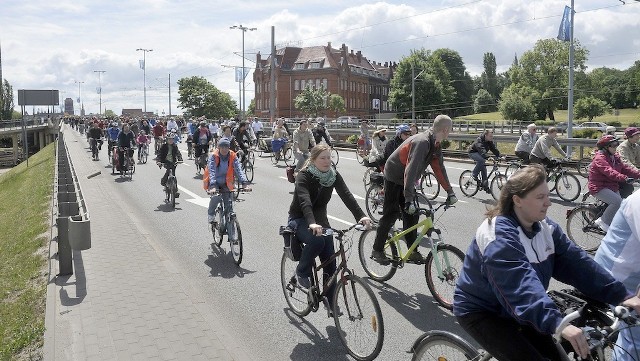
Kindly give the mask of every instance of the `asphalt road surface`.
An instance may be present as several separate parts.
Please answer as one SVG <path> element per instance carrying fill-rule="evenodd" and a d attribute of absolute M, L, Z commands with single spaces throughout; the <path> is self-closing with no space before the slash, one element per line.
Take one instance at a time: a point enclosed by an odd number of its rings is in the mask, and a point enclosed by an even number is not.
<path fill-rule="evenodd" d="M 107 163 L 106 146 L 100 151 L 102 177 L 112 177 L 114 184 L 128 199 L 127 211 L 144 222 L 156 247 L 162 250 L 188 279 L 187 289 L 198 290 L 192 294 L 210 311 L 220 333 L 228 335 L 225 339 L 231 349 L 239 350 L 235 357 L 257 360 L 350 360 L 340 341 L 333 320 L 328 318 L 323 308 L 302 319 L 288 311 L 280 283 L 280 262 L 283 244 L 282 237 L 278 235 L 278 227 L 286 223 L 288 209 L 292 198 L 293 184 L 287 183 L 284 165 L 273 166 L 268 157 L 256 157 L 253 192 L 241 195 L 234 207 L 240 221 L 244 245 L 244 258 L 240 267 L 234 266 L 227 244 L 223 243 L 223 252 L 212 246 L 212 235 L 208 228 L 206 211 L 209 199 L 202 188 L 201 176 L 197 176 L 193 160 L 187 160 L 185 143 L 179 145 L 186 161 L 177 168 L 178 185 L 182 193 L 174 210 L 165 204 L 160 179 L 164 171 L 156 166 L 151 156 L 147 164 L 138 164 L 132 181 L 124 180 L 118 175 L 111 175 L 111 168 Z M 378 360 L 408 360 L 411 356 L 406 353 L 415 339 L 425 331 L 439 329 L 461 332 L 453 316 L 435 303 L 426 284 L 423 267 L 409 264 L 383 285 L 367 278 L 354 251 L 349 259 L 349 267 L 370 284 L 381 306 L 385 327 L 384 344 Z M 489 194 L 481 192 L 473 198 L 466 198 L 457 187 L 459 175 L 463 170 L 473 168 L 469 163 L 446 161 L 446 167 L 459 200 L 455 207 L 436 215 L 436 225 L 443 230 L 444 240 L 465 252 L 486 209 L 494 201 Z M 363 167 L 357 163 L 353 152 L 341 151 L 338 169 L 364 209 Z M 336 194 L 329 204 L 330 221 L 335 228 L 345 228 L 355 220 Z M 549 216 L 564 226 L 566 209 L 571 205 L 553 195 L 553 205 L 549 211 Z M 447 195 L 442 191 L 440 201 Z M 353 250 L 358 246 L 355 238 Z"/>

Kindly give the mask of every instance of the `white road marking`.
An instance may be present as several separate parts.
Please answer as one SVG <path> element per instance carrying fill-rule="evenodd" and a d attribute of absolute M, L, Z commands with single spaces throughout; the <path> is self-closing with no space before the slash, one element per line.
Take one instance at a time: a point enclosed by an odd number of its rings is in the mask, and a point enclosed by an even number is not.
<path fill-rule="evenodd" d="M 178 187 L 183 193 L 188 195 L 194 199 L 187 199 L 187 201 L 205 208 L 208 208 L 210 200 L 209 197 L 202 197 L 192 192 L 184 187 L 180 185 L 178 185 Z"/>
<path fill-rule="evenodd" d="M 327 215 L 327 218 L 333 220 L 340 222 L 349 226 L 352 226 L 354 223 L 349 222 L 333 216 L 329 215 Z"/>

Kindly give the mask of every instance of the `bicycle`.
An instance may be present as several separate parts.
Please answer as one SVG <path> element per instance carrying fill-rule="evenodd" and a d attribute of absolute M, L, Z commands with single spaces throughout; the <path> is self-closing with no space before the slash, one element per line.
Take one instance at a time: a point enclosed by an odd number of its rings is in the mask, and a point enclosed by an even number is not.
<path fill-rule="evenodd" d="M 376 230 L 365 231 L 360 238 L 358 248 L 359 258 L 363 268 L 369 277 L 378 282 L 383 282 L 392 278 L 398 269 L 404 267 L 405 263 L 425 264 L 425 276 L 428 287 L 435 300 L 444 308 L 451 310 L 453 302 L 453 294 L 459 273 L 462 268 L 465 255 L 460 249 L 443 241 L 441 235 L 441 230 L 434 227 L 434 215 L 443 206 L 445 211 L 452 206 L 441 203 L 437 208 L 433 209 L 427 200 L 428 208 L 417 207 L 417 212 L 426 218 L 406 230 L 397 230 L 393 228 L 384 246 L 384 252 L 389 260 L 387 264 L 378 263 L 370 257 L 376 235 Z M 422 242 L 425 236 L 430 251 L 423 262 L 409 262 L 409 258 Z M 410 232 L 421 228 L 416 239 L 403 255 L 400 245 L 401 239 Z"/>
<path fill-rule="evenodd" d="M 493 160 L 493 165 L 491 170 L 487 176 L 487 183 L 489 187 L 486 191 L 491 194 L 494 199 L 497 200 L 500 194 L 501 189 L 507 182 L 507 176 L 501 172 L 499 166 L 501 159 L 489 158 Z M 471 197 L 475 196 L 482 187 L 483 181 L 480 174 L 478 180 L 474 179 L 472 170 L 466 170 L 461 173 L 459 180 L 459 185 L 462 192 L 466 196 Z"/>
<path fill-rule="evenodd" d="M 119 172 L 121 176 L 126 177 L 128 176 L 131 180 L 133 175 L 135 172 L 135 162 L 132 156 L 132 152 L 131 148 L 121 148 L 114 146 L 112 150 L 112 157 L 111 161 L 112 167 L 112 174 L 116 174 L 116 172 Z M 119 148 L 123 153 L 123 163 L 121 168 L 120 166 L 118 152 Z"/>
<path fill-rule="evenodd" d="M 526 166 L 523 162 L 523 160 L 519 158 L 515 159 L 510 160 L 505 170 L 505 175 L 509 178 L 518 170 Z"/>
<path fill-rule="evenodd" d="M 588 178 L 589 171 L 593 157 L 594 153 L 596 152 L 592 152 L 589 157 L 584 157 L 579 160 L 576 165 L 577 170 L 580 175 L 585 178 Z"/>
<path fill-rule="evenodd" d="M 271 161 L 273 165 L 277 165 L 280 160 L 284 161 L 285 165 L 289 166 L 293 164 L 291 160 L 293 156 L 293 151 L 289 145 L 287 140 L 281 141 L 279 145 L 278 141 L 280 140 L 276 140 L 276 143 L 272 143 L 272 151 L 270 154 Z M 280 146 L 278 149 L 278 145 Z"/>
<path fill-rule="evenodd" d="M 608 359 L 609 351 L 606 349 L 617 347 L 615 343 L 619 332 L 623 329 L 640 325 L 640 319 L 636 316 L 632 315 L 630 310 L 622 305 L 611 309 L 608 305 L 592 300 L 573 290 L 562 290 L 560 291 L 548 291 L 549 295 L 565 315 L 554 337 L 561 358 L 566 361 L 580 359 L 575 353 L 569 342 L 561 338 L 561 332 L 569 323 L 581 328 L 587 339 L 590 349 L 590 359 L 598 361 Z M 412 361 L 427 360 L 489 360 L 493 357 L 485 350 L 475 348 L 467 341 L 455 334 L 447 331 L 434 330 L 423 334 L 414 343 L 410 351 L 413 355 Z M 640 350 L 616 350 L 636 360 L 640 360 Z"/>
<path fill-rule="evenodd" d="M 359 164 L 364 164 L 364 159 L 368 158 L 371 146 L 370 145 L 364 138 L 360 137 L 357 142 L 356 147 L 356 158 Z"/>
<path fill-rule="evenodd" d="M 196 169 L 196 175 L 201 175 L 206 166 L 207 168 L 207 164 L 208 150 L 204 149 L 202 149 L 200 154 L 199 156 L 194 158 L 194 162 Z"/>
<path fill-rule="evenodd" d="M 138 153 L 138 162 L 144 164 L 146 164 L 148 157 L 149 152 L 148 149 L 148 144 L 144 143 L 140 149 Z"/>
<path fill-rule="evenodd" d="M 566 216 L 567 222 L 566 231 L 568 238 L 585 251 L 594 253 L 598 248 L 602 239 L 607 234 L 594 221 L 601 217 L 608 205 L 604 202 L 600 200 L 588 201 L 591 193 L 587 192 L 583 195 L 581 204 L 571 209 L 567 209 Z"/>
<path fill-rule="evenodd" d="M 421 176 L 419 181 L 416 185 L 416 190 L 420 191 L 428 200 L 435 200 L 440 192 L 440 185 L 436 178 L 434 173 L 430 171 L 425 170 Z"/>
<path fill-rule="evenodd" d="M 165 138 L 162 136 L 158 136 L 160 137 L 155 137 L 154 147 L 155 149 L 154 153 L 157 155 L 159 153 L 160 149 L 165 142 Z"/>
<path fill-rule="evenodd" d="M 551 166 L 547 170 L 547 183 L 548 183 L 550 192 L 555 191 L 558 196 L 563 200 L 571 202 L 577 199 L 581 193 L 581 186 L 580 182 L 576 176 L 570 173 L 562 166 L 563 162 L 561 161 L 554 161 Z"/>
<path fill-rule="evenodd" d="M 236 213 L 224 206 L 224 201 L 221 201 L 216 208 L 214 212 L 214 219 L 216 219 L 215 223 L 210 223 L 210 227 L 215 245 L 220 248 L 222 244 L 224 235 L 226 235 L 230 246 L 230 250 L 235 264 L 239 266 L 242 261 L 243 255 L 243 249 L 242 234 L 239 222 Z M 217 194 L 228 193 L 233 193 L 230 191 L 215 192 L 210 192 L 210 197 L 213 197 Z M 252 191 L 248 188 L 244 188 L 240 191 L 243 193 Z"/>
<path fill-rule="evenodd" d="M 344 230 L 329 228 L 323 230 L 323 236 L 335 235 L 338 249 L 327 261 L 319 265 L 314 262 L 310 289 L 304 289 L 298 285 L 295 272 L 297 264 L 292 248 L 294 244 L 295 231 L 287 227 L 281 227 L 281 232 L 290 243 L 285 242 L 284 250 L 281 261 L 281 283 L 285 299 L 291 311 L 300 317 L 304 317 L 312 311 L 317 312 L 321 301 L 327 306 L 333 304 L 333 308 L 327 307 L 329 316 L 333 317 L 341 341 L 351 356 L 357 360 L 373 360 L 378 356 L 382 348 L 384 337 L 384 324 L 379 304 L 370 287 L 359 277 L 353 274 L 347 265 L 344 235 L 353 229 L 362 230 L 357 223 Z M 334 272 L 326 283 L 319 283 L 319 276 L 329 264 L 338 258 L 340 259 Z M 329 288 L 336 284 L 332 304 L 328 299 Z M 347 242 L 352 242 L 351 237 Z"/>
<path fill-rule="evenodd" d="M 94 138 L 90 138 L 89 140 L 91 152 L 92 154 L 92 160 L 99 160 L 98 149 L 98 144 L 97 146 L 98 141 Z"/>
<path fill-rule="evenodd" d="M 332 146 L 330 152 L 331 160 L 334 166 L 337 166 L 338 163 L 340 158 L 339 155 L 338 151 Z"/>
<path fill-rule="evenodd" d="M 175 175 L 175 166 L 170 167 L 169 163 L 159 164 L 160 169 L 164 166 L 167 169 L 171 169 L 171 170 L 164 188 L 165 194 L 165 202 L 171 205 L 172 209 L 176 208 L 175 207 L 176 199 L 176 193 L 178 192 L 177 179 Z M 175 165 L 182 163 L 180 160 Z"/>
<path fill-rule="evenodd" d="M 366 210 L 369 217 L 373 222 L 378 223 L 383 212 L 384 198 L 384 175 L 380 172 L 370 173 L 370 186 L 366 191 L 365 200 Z"/>
<path fill-rule="evenodd" d="M 244 157 L 244 162 L 241 163 L 247 179 L 249 183 L 252 183 L 254 178 L 254 164 L 251 160 L 251 159 L 250 155 L 254 155 L 253 154 L 252 150 L 251 152 L 250 150 L 246 157 Z M 253 158 L 254 160 L 255 162 L 255 158 Z M 237 195 L 236 198 L 237 200 Z"/>
<path fill-rule="evenodd" d="M 194 155 L 194 146 L 193 142 L 187 142 L 187 153 L 188 159 L 193 159 Z"/>

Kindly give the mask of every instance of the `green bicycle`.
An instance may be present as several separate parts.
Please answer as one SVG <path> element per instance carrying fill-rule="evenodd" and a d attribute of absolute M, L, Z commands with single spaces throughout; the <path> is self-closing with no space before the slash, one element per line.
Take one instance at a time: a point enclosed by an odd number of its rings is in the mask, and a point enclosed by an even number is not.
<path fill-rule="evenodd" d="M 389 264 L 382 264 L 377 262 L 370 257 L 375 239 L 376 229 L 365 231 L 360 238 L 358 248 L 359 258 L 364 270 L 370 278 L 379 282 L 383 282 L 391 279 L 398 269 L 403 267 L 405 263 L 424 264 L 426 281 L 429 289 L 436 301 L 443 307 L 452 310 L 453 295 L 458 277 L 464 261 L 464 252 L 452 245 L 444 243 L 441 236 L 441 230 L 434 227 L 434 215 L 442 206 L 445 210 L 453 206 L 442 203 L 434 210 L 427 200 L 428 208 L 417 208 L 417 212 L 426 218 L 406 230 L 396 230 L 395 226 L 391 231 L 390 238 L 385 242 L 384 251 L 389 260 Z M 410 261 L 410 257 L 424 239 L 425 238 L 430 251 L 423 262 L 416 262 Z M 403 237 L 410 232 L 421 228 L 415 242 L 403 253 L 400 244 Z"/>

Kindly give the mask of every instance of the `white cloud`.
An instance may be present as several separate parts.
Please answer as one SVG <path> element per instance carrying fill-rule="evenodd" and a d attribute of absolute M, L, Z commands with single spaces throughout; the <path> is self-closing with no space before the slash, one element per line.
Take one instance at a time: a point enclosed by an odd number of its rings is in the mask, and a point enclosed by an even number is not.
<path fill-rule="evenodd" d="M 304 46 L 323 45 L 330 41 L 336 49 L 343 43 L 375 62 L 397 62 L 416 48 L 434 49 L 447 47 L 460 53 L 472 75 L 482 72 L 482 57 L 485 52 L 494 52 L 500 72 L 506 70 L 515 57 L 532 48 L 537 40 L 556 36 L 563 8 L 567 2 L 563 0 L 542 0 L 534 2 L 523 0 L 446 0 L 438 3 L 421 1 L 385 2 L 314 0 L 303 2 L 249 0 L 236 2 L 185 0 L 92 1 L 60 0 L 53 2 L 42 0 L 4 0 L 0 17 L 4 77 L 17 89 L 60 89 L 65 97 L 77 98 L 77 80 L 85 81 L 81 90 L 87 111 L 98 111 L 98 77 L 94 70 L 106 70 L 102 77 L 103 104 L 117 112 L 122 108 L 142 108 L 142 71 L 137 64 L 142 55 L 136 48 L 149 48 L 155 50 L 147 54 L 147 109 L 168 112 L 168 73 L 172 74 L 172 113 L 177 113 L 177 79 L 188 76 L 204 76 L 220 89 L 238 98 L 238 84 L 234 82 L 234 72 L 221 65 L 240 65 L 242 48 L 240 31 L 228 29 L 233 25 L 256 27 L 256 31 L 245 33 L 246 66 L 252 67 L 258 50 L 266 57 L 270 51 L 271 25 L 276 27 L 276 44 L 302 41 Z M 640 58 L 640 21 L 640 3 L 632 2 L 624 6 L 616 0 L 582 0 L 576 7 L 575 37 L 590 51 L 589 68 L 604 66 L 626 69 Z M 247 100 L 254 94 L 250 74 L 247 78 Z"/>

